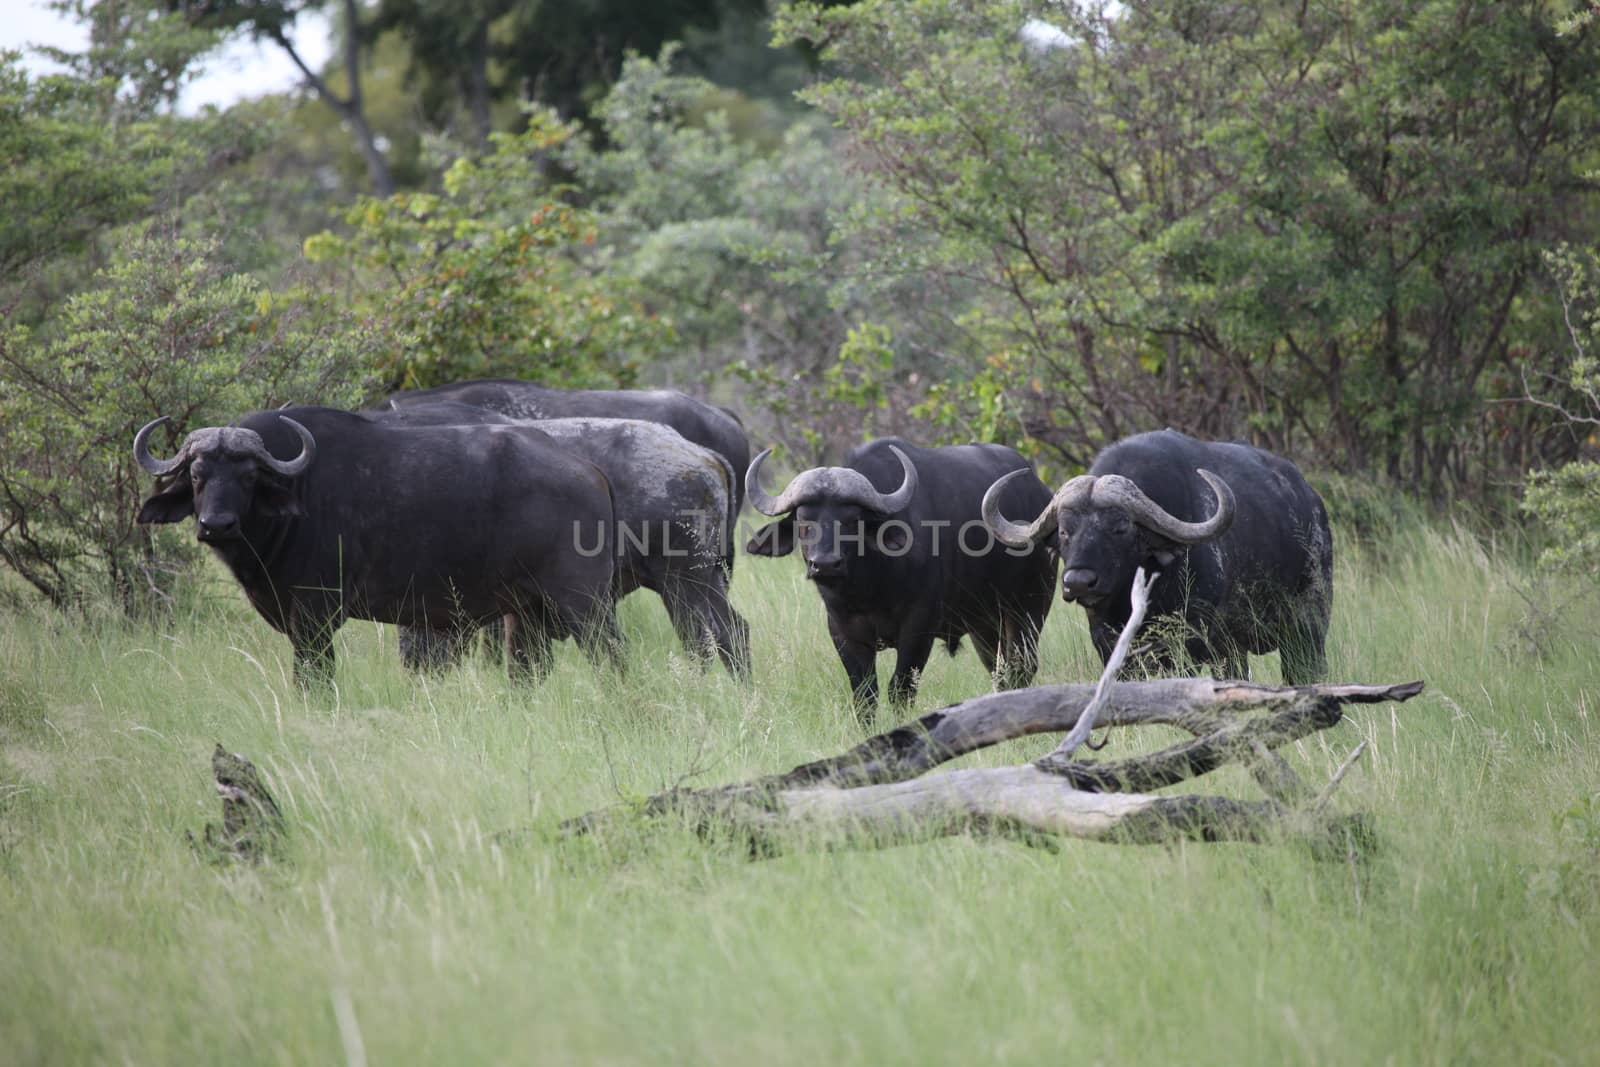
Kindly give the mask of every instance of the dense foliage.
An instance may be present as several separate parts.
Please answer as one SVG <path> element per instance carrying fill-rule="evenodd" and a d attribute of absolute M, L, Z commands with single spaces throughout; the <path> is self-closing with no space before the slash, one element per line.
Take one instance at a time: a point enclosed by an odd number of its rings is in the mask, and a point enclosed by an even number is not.
<path fill-rule="evenodd" d="M 636 364 L 656 354 L 669 335 L 664 326 L 633 304 L 625 280 L 587 267 L 581 251 L 595 239 L 588 213 L 562 202 L 544 176 L 544 160 L 572 131 L 546 116 L 534 116 L 524 134 L 493 134 L 494 150 L 480 160 L 459 157 L 443 176 L 441 193 L 420 192 L 360 200 L 345 214 L 346 236 L 324 231 L 307 241 L 307 255 L 316 260 L 340 259 L 355 271 L 352 302 L 383 341 L 375 369 L 386 389 L 426 387 L 469 377 L 519 376 L 567 386 L 604 387 L 627 383 Z"/>
<path fill-rule="evenodd" d="M 1035 5 L 1011 0 L 874 0 L 840 10 L 791 5 L 781 30 L 819 43 L 836 73 L 807 96 L 847 130 L 855 156 L 891 197 L 861 205 L 851 222 L 886 270 L 912 270 L 947 283 L 973 336 L 966 363 L 975 380 L 997 377 L 1023 431 L 1076 465 L 1107 440 L 1151 425 L 1173 425 L 1207 436 L 1245 435 L 1330 468 L 1381 473 L 1426 491 L 1480 491 L 1491 481 L 1570 448 L 1536 411 L 1487 405 L 1513 388 L 1525 363 L 1550 368 L 1560 312 L 1538 283 L 1540 248 L 1593 231 L 1592 134 L 1600 99 L 1600 57 L 1585 35 L 1558 37 L 1547 4 L 1434 1 L 1352 5 L 1157 3 Z M 1050 20 L 1020 34 L 1033 13 Z"/>
<path fill-rule="evenodd" d="M 1590 581 L 1600 579 L 1600 461 L 1595 458 L 1600 452 L 1600 257 L 1594 250 L 1576 251 L 1562 246 L 1547 257 L 1560 286 L 1566 325 L 1571 334 L 1571 358 L 1564 380 L 1555 377 L 1538 385 L 1535 401 L 1552 409 L 1585 438 L 1586 454 L 1557 468 L 1530 472 L 1524 507 L 1545 521 L 1555 538 L 1543 556 L 1546 565 Z"/>
<path fill-rule="evenodd" d="M 303 391 L 340 366 L 328 399 L 500 373 L 569 385 L 667 384 L 737 406 L 757 439 L 818 463 L 872 433 L 1017 442 L 1054 477 L 1078 471 L 1107 440 L 1160 425 L 1260 442 L 1320 471 L 1492 506 L 1534 474 L 1529 507 L 1560 539 L 1551 560 L 1589 559 L 1585 390 L 1592 388 L 1580 251 L 1544 266 L 1549 250 L 1600 245 L 1592 132 L 1600 120 L 1600 62 L 1593 21 L 1571 5 L 1432 0 L 1344 5 L 893 0 L 779 5 L 776 49 L 756 40 L 752 4 L 666 4 L 637 25 L 638 44 L 683 37 L 654 56 L 623 56 L 599 23 L 629 5 L 404 2 L 63 0 L 92 30 L 90 47 L 49 79 L 0 63 L 0 145 L 6 156 L 0 273 L 9 377 L 0 398 L 10 434 L 36 434 L 63 389 L 101 389 L 94 379 L 50 376 L 119 331 L 140 336 L 155 292 L 127 272 L 167 255 L 173 291 L 203 321 L 218 307 L 271 309 L 249 336 L 285 346 L 255 353 L 232 332 L 188 335 L 181 357 L 222 376 L 279 360 Z M 173 105 L 206 50 L 241 32 L 292 51 L 289 31 L 312 10 L 335 13 L 340 49 L 300 94 L 182 116 Z M 48 539 L 37 493 L 0 524 L 0 559 L 58 602 L 78 596 L 36 559 L 113 560 L 123 537 L 60 523 L 95 510 L 61 497 Z M 153 404 L 75 396 L 85 439 L 105 449 Z M 219 418 L 281 394 L 238 385 L 196 408 Z M 9 481 L 44 484 L 54 462 L 36 435 Z M 798 101 L 773 99 L 805 55 L 823 72 Z M 536 54 L 589 34 L 596 49 L 558 71 Z M 131 589 L 126 562 L 108 563 L 94 585 Z M 319 336 L 317 355 L 284 338 Z"/>
<path fill-rule="evenodd" d="M 163 122 L 150 116 L 127 122 L 110 121 L 106 97 L 115 84 L 65 77 L 29 78 L 15 52 L 0 55 L 0 176 L 0 285 L 13 286 L 25 271 L 57 255 L 79 251 L 99 232 L 146 212 L 176 163 Z"/>
<path fill-rule="evenodd" d="M 277 302 L 258 280 L 227 270 L 213 245 L 158 232 L 131 231 L 113 247 L 111 261 L 89 287 L 73 295 L 36 332 L 17 325 L 0 333 L 0 451 L 8 460 L 0 469 L 0 559 L 54 604 L 71 607 L 96 594 L 109 594 L 129 612 L 141 612 L 168 598 L 174 566 L 187 557 L 184 538 L 135 525 L 134 518 L 150 479 L 134 462 L 129 445 L 138 427 L 162 415 L 170 417 L 159 451 L 169 454 L 187 429 L 226 422 L 242 411 L 312 398 L 336 402 L 358 399 L 362 355 L 350 349 L 359 332 L 346 329 L 339 314 L 311 315 L 312 300 Z"/>

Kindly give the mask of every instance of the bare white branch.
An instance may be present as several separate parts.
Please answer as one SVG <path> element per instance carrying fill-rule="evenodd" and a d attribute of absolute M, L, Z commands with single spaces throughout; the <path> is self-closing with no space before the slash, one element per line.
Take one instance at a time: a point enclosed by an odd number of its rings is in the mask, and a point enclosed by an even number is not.
<path fill-rule="evenodd" d="M 1068 758 L 1087 740 L 1106 701 L 1110 685 L 1120 671 L 1127 656 L 1134 636 L 1142 625 L 1147 610 L 1150 590 L 1160 575 L 1159 571 L 1147 577 L 1141 566 L 1136 572 L 1130 597 L 1132 609 L 1128 620 L 1106 664 L 1091 700 L 1068 735 L 1052 753 L 1051 757 Z"/>
<path fill-rule="evenodd" d="M 1367 748 L 1368 742 L 1364 738 L 1352 751 L 1339 767 L 1308 810 L 1312 819 L 1320 818 L 1324 810 L 1347 773 L 1355 764 Z"/>

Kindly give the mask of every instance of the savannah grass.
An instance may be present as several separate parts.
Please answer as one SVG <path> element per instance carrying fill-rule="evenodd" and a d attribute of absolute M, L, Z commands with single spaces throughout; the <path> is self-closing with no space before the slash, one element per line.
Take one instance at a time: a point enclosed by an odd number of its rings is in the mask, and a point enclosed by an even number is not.
<path fill-rule="evenodd" d="M 1339 540 L 1329 678 L 1356 683 L 1426 679 L 1428 691 L 1407 705 L 1352 708 L 1346 723 L 1283 751 L 1318 786 L 1361 738 L 1371 743 L 1334 805 L 1373 813 L 1380 849 L 1364 864 L 1318 861 L 1296 844 L 1132 847 L 1065 841 L 1058 851 L 966 836 L 890 850 L 806 849 L 755 863 L 732 844 L 705 843 L 668 823 L 612 840 L 557 840 L 559 819 L 673 786 L 740 780 L 841 751 L 861 738 L 817 599 L 792 561 L 738 560 L 733 596 L 752 624 L 756 677 L 749 689 L 684 661 L 657 601 L 638 593 L 622 609 L 630 646 L 627 676 L 595 673 L 569 643 L 545 684 L 518 688 L 485 661 L 419 680 L 400 669 L 393 628 L 348 623 L 337 639 L 337 692 L 304 698 L 289 681 L 289 650 L 221 576 L 166 630 L 19 611 L 0 617 L 0 1060 L 7 1063 L 662 1062 L 747 1064 L 976 1062 L 1399 1063 L 1595 1062 L 1600 1039 L 1600 804 L 1600 732 L 1599 610 L 1582 598 L 1557 627 L 1528 628 L 1530 575 L 1516 557 L 1459 531 L 1412 523 L 1375 546 Z M 283 858 L 257 868 L 202 863 L 183 838 L 219 816 L 208 760 L 217 740 L 262 768 L 290 827 Z M 1092 680 L 1098 672 L 1079 609 L 1056 603 L 1047 630 L 1040 681 Z M 971 650 L 930 662 L 918 711 L 983 692 L 987 683 Z M 1058 739 L 1044 736 L 969 757 L 963 764 L 1016 762 L 1045 753 Z M 1242 770 L 1227 768 L 1181 788 L 1256 795 Z M 1107 757 L 1171 739 L 1115 735 Z M 1253 661 L 1257 678 L 1276 679 L 1272 657 Z M 532 826 L 512 844 L 495 832 Z"/>

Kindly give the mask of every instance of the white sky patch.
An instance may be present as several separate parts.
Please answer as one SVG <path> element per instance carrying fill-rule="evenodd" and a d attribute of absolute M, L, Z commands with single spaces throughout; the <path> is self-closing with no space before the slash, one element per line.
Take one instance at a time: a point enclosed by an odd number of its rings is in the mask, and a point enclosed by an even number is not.
<path fill-rule="evenodd" d="M 1027 20 L 1020 29 L 1019 33 L 1025 43 L 1035 50 L 1043 52 L 1072 46 L 1076 39 L 1060 28 L 1045 20 L 1035 17 Z"/>
<path fill-rule="evenodd" d="M 191 115 L 207 105 L 227 106 L 243 98 L 289 91 L 301 84 L 301 75 L 281 49 L 269 43 L 255 43 L 244 35 L 201 59 L 197 65 L 203 72 L 188 84 L 178 100 L 178 111 Z M 60 68 L 32 50 L 33 46 L 51 46 L 69 51 L 81 51 L 87 44 L 87 28 L 45 6 L 44 0 L 6 0 L 4 18 L 0 20 L 0 48 L 23 51 L 25 68 L 36 74 L 59 72 Z M 310 68 L 319 71 L 333 53 L 330 18 L 316 11 L 300 16 L 290 34 L 297 50 Z"/>

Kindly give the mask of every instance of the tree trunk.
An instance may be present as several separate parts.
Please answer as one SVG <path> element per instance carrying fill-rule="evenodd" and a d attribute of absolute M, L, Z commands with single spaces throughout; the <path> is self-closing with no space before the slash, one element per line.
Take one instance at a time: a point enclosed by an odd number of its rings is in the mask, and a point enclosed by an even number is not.
<path fill-rule="evenodd" d="M 268 35 L 290 58 L 319 99 L 335 111 L 348 126 L 364 159 L 373 191 L 378 196 L 386 197 L 392 195 L 396 188 L 387 161 L 365 116 L 360 74 L 359 6 L 356 0 L 343 0 L 345 20 L 344 37 L 344 66 L 349 88 L 348 97 L 341 97 L 315 72 L 310 69 L 281 28 L 274 27 Z"/>
<path fill-rule="evenodd" d="M 492 129 L 490 107 L 489 62 L 490 56 L 488 19 L 482 19 L 476 23 L 471 40 L 466 75 L 466 95 L 468 100 L 476 146 L 481 151 L 488 151 Z"/>

